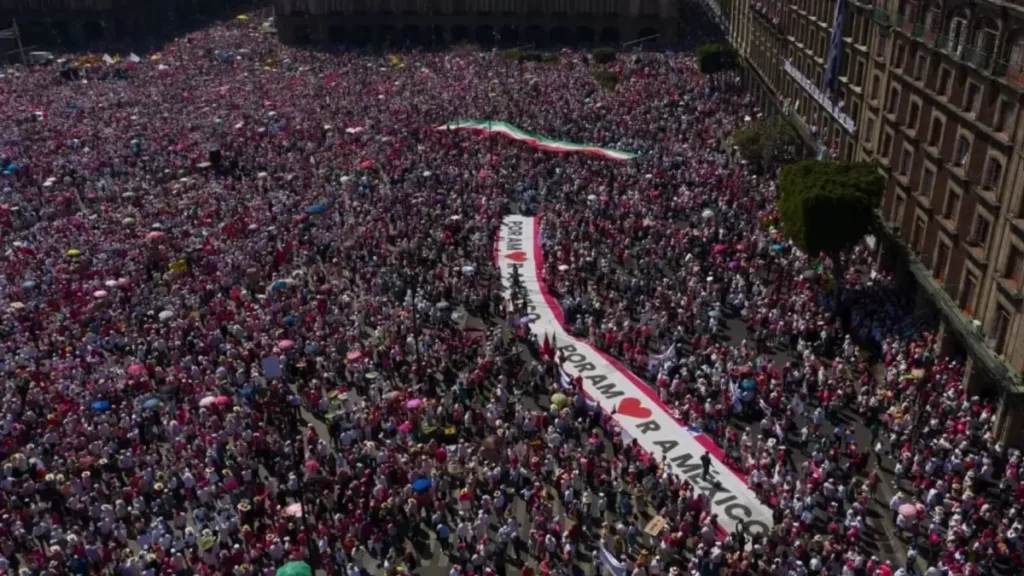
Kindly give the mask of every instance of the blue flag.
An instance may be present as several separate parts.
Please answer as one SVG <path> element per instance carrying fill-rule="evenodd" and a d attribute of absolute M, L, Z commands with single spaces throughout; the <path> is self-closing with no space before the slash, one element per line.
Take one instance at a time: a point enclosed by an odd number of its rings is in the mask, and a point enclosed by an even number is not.
<path fill-rule="evenodd" d="M 833 25 L 824 80 L 823 92 L 829 95 L 834 103 L 838 97 L 838 88 L 839 72 L 842 64 L 843 46 L 842 37 L 845 12 L 845 0 L 836 0 Z"/>

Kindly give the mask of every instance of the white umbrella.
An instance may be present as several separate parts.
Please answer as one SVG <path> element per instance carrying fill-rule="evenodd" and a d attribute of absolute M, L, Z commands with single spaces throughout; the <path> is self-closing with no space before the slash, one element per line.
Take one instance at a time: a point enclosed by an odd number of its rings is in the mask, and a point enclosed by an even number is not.
<path fill-rule="evenodd" d="M 715 214 L 713 210 L 709 209 L 705 209 L 702 213 L 701 215 L 703 219 L 707 220 L 708 219 L 714 218 Z"/>
<path fill-rule="evenodd" d="M 159 313 L 158 318 L 162 321 L 167 321 L 174 317 L 174 312 L 169 310 L 165 310 Z"/>
<path fill-rule="evenodd" d="M 213 405 L 217 399 L 211 395 L 211 396 L 207 396 L 203 398 L 199 401 L 199 407 L 207 407 Z"/>

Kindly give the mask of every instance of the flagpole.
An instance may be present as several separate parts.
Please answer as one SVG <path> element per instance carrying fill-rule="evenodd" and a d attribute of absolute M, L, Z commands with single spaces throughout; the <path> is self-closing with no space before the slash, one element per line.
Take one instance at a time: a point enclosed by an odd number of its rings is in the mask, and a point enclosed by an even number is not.
<path fill-rule="evenodd" d="M 17 23 L 15 18 L 12 18 L 12 26 L 16 39 L 20 56 L 22 61 L 22 65 L 26 65 L 24 50 L 20 33 Z"/>

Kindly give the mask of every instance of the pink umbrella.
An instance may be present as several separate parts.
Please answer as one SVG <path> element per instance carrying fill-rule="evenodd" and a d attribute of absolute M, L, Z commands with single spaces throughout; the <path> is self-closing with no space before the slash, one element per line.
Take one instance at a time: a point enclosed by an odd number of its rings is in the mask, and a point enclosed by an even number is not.
<path fill-rule="evenodd" d="M 93 296 L 98 299 L 106 298 L 108 296 L 108 292 L 103 290 L 98 290 L 94 292 L 93 291 Z"/>
<path fill-rule="evenodd" d="M 206 396 L 199 401 L 199 407 L 207 407 L 215 404 L 217 399 L 216 397 L 212 396 Z"/>
<path fill-rule="evenodd" d="M 161 231 L 151 231 L 145 237 L 147 241 L 157 241 L 162 239 L 167 235 Z"/>
<path fill-rule="evenodd" d="M 310 474 L 314 474 L 318 472 L 320 468 L 319 463 L 315 460 L 310 459 L 304 465 L 305 470 Z"/>
<path fill-rule="evenodd" d="M 302 517 L 302 507 L 301 503 L 295 503 L 288 506 L 283 509 L 283 513 L 285 516 L 298 517 Z"/>
<path fill-rule="evenodd" d="M 287 339 L 283 339 L 278 344 L 278 348 L 283 351 L 288 350 L 294 347 L 294 341 Z"/>
<path fill-rule="evenodd" d="M 226 396 L 219 396 L 215 398 L 214 403 L 218 406 L 225 406 L 231 404 L 231 399 Z"/>
<path fill-rule="evenodd" d="M 713 249 L 714 253 L 718 254 L 723 252 L 727 249 L 726 245 L 722 244 L 718 244 Z"/>
<path fill-rule="evenodd" d="M 349 353 L 346 357 L 348 361 L 354 361 L 358 360 L 362 358 L 362 353 L 359 351 L 354 351 Z"/>
<path fill-rule="evenodd" d="M 134 364 L 127 367 L 126 371 L 129 375 L 136 376 L 140 375 L 145 373 L 145 367 L 141 364 Z"/>
<path fill-rule="evenodd" d="M 900 506 L 898 510 L 899 514 L 908 518 L 912 518 L 916 517 L 917 513 L 917 509 L 915 505 L 908 503 Z"/>
<path fill-rule="evenodd" d="M 411 434 L 413 430 L 413 426 L 412 423 L 407 421 L 399 426 L 399 431 L 404 434 Z"/>
<path fill-rule="evenodd" d="M 422 399 L 417 398 L 409 400 L 406 404 L 406 407 L 410 409 L 416 409 L 422 406 L 424 402 Z"/>

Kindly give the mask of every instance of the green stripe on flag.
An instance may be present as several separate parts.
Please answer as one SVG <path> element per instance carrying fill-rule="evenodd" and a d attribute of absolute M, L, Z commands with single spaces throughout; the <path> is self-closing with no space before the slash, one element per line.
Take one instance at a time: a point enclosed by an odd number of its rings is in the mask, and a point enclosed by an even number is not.
<path fill-rule="evenodd" d="M 538 134 L 534 134 L 505 122 L 484 120 L 468 120 L 464 119 L 451 122 L 438 127 L 439 130 L 470 130 L 502 134 L 513 139 L 525 142 L 538 148 L 560 152 L 580 152 L 596 154 L 612 159 L 622 161 L 636 158 L 638 154 L 623 151 L 610 148 L 588 145 L 549 138 Z"/>

